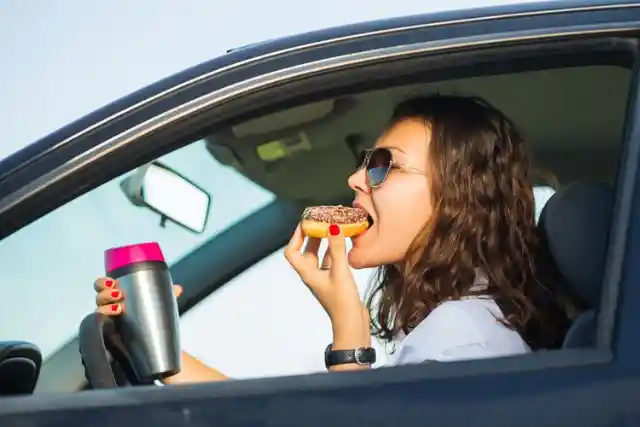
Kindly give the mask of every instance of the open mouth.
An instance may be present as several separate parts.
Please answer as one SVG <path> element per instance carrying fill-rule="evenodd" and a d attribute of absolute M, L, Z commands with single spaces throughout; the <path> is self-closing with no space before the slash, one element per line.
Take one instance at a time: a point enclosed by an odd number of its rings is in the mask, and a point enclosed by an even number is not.
<path fill-rule="evenodd" d="M 354 201 L 353 206 L 353 207 L 362 211 L 367 214 L 366 217 L 367 227 L 365 231 L 364 232 L 368 231 L 374 224 L 375 223 L 374 219 L 363 205 L 356 201 Z"/>
<path fill-rule="evenodd" d="M 368 228 L 371 228 L 373 226 L 374 222 L 374 221 L 371 215 L 367 215 L 367 218 Z"/>

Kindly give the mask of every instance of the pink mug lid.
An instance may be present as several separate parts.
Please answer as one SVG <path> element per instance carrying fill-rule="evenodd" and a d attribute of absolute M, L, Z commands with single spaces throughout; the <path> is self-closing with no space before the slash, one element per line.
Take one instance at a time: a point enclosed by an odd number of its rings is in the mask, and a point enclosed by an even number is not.
<path fill-rule="evenodd" d="M 148 242 L 107 249 L 104 256 L 105 262 L 105 272 L 109 273 L 119 268 L 138 263 L 153 261 L 158 262 L 165 262 L 165 259 L 158 243 L 154 242 Z"/>

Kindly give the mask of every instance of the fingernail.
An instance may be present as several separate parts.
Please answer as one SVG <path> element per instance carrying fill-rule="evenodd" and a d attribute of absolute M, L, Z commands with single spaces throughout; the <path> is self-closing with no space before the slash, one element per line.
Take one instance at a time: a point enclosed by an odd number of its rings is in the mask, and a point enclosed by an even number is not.
<path fill-rule="evenodd" d="M 329 228 L 329 232 L 332 236 L 336 236 L 340 234 L 340 228 L 339 226 L 335 224 L 331 224 Z"/>
<path fill-rule="evenodd" d="M 107 288 L 111 288 L 114 284 L 114 280 L 110 279 L 108 279 L 105 281 L 105 285 Z"/>
<path fill-rule="evenodd" d="M 112 297 L 114 298 L 118 298 L 120 296 L 120 292 L 118 291 L 113 291 L 111 294 Z"/>
<path fill-rule="evenodd" d="M 119 310 L 119 306 L 118 304 L 115 304 L 111 305 L 111 311 L 113 312 L 117 312 Z"/>

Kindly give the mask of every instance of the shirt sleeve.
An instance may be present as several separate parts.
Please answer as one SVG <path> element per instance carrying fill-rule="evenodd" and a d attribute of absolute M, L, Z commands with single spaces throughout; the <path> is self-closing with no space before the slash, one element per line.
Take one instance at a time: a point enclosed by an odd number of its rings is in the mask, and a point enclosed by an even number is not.
<path fill-rule="evenodd" d="M 478 327 L 476 319 L 453 301 L 444 303 L 431 312 L 403 341 L 394 356 L 393 365 L 420 363 L 430 361 L 452 361 L 488 357 L 485 338 L 482 329 Z"/>

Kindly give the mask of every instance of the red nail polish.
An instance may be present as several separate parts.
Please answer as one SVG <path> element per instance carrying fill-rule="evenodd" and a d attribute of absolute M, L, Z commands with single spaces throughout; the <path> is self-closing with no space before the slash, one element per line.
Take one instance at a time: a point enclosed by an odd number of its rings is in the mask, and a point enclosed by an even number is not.
<path fill-rule="evenodd" d="M 329 233 L 333 236 L 339 235 L 340 233 L 340 228 L 339 226 L 335 224 L 331 224 L 329 228 Z"/>
<path fill-rule="evenodd" d="M 113 291 L 111 294 L 112 297 L 114 298 L 118 298 L 120 296 L 120 292 L 118 291 Z"/>
<path fill-rule="evenodd" d="M 116 304 L 115 304 L 111 306 L 111 311 L 113 312 L 117 312 L 119 308 L 120 307 Z"/>
<path fill-rule="evenodd" d="M 111 288 L 114 284 L 114 280 L 110 279 L 109 279 L 105 281 L 105 285 L 107 288 Z"/>

